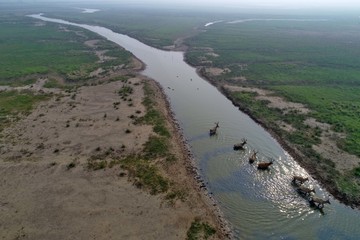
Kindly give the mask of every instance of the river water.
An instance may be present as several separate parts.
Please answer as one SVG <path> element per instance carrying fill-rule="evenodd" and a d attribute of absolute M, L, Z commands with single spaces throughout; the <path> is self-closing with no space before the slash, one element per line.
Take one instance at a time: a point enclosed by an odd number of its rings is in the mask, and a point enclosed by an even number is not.
<path fill-rule="evenodd" d="M 150 47 L 125 35 L 119 34 L 103 27 L 72 23 L 58 19 L 50 19 L 37 14 L 30 16 L 45 21 L 81 27 L 96 33 L 125 48 L 146 64 L 146 68 L 143 73 L 159 82 L 163 87 L 169 99 L 171 106 L 195 157 L 196 163 L 209 190 L 217 202 L 225 217 L 232 226 L 236 239 L 360 239 L 360 211 L 352 209 L 338 202 L 330 196 L 331 205 L 325 205 L 323 212 L 311 207 L 307 201 L 296 192 L 291 182 L 293 175 L 308 175 L 279 144 L 270 134 L 237 108 L 215 88 L 197 75 L 196 70 L 185 63 L 182 52 L 164 51 Z M 249 164 L 248 158 L 252 150 L 257 150 L 259 159 L 265 161 L 271 159 L 275 160 L 269 171 L 259 171 L 254 164 Z M 310 178 L 308 185 L 314 187 L 317 195 L 323 198 L 327 198 L 328 194 L 315 180 Z M 247 143 L 245 151 L 233 151 L 233 144 L 240 142 L 242 138 L 247 138 Z M 217 136 L 209 137 L 209 129 L 214 126 L 214 122 L 220 122 Z"/>

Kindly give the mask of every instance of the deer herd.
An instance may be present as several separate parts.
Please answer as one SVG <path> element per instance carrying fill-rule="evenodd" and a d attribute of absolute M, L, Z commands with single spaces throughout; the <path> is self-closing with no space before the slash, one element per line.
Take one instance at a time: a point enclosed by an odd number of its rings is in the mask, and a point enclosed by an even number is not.
<path fill-rule="evenodd" d="M 310 205 L 314 206 L 320 209 L 324 208 L 324 204 L 330 204 L 329 198 L 325 200 L 316 196 L 316 192 L 314 188 L 309 188 L 304 185 L 305 181 L 309 181 L 308 177 L 297 176 L 295 175 L 292 180 L 292 184 L 295 186 L 296 190 L 298 193 L 309 201 Z M 260 162 L 257 163 L 257 169 L 262 170 L 268 170 L 271 164 L 272 165 L 274 161 L 272 158 L 270 161 Z M 243 138 L 240 143 L 234 144 L 233 148 L 235 151 L 244 150 L 245 150 L 245 144 L 247 143 L 247 139 Z M 257 159 L 257 151 L 253 150 L 249 158 L 249 162 L 250 164 L 254 163 Z M 210 136 L 216 135 L 217 134 L 217 130 L 219 127 L 219 122 L 216 122 L 214 128 L 211 128 L 209 132 Z"/>

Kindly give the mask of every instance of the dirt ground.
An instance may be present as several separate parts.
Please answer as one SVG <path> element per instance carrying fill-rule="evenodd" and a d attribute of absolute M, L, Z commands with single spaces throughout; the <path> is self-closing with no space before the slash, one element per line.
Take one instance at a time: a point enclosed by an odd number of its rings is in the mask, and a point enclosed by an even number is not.
<path fill-rule="evenodd" d="M 192 174 L 188 170 L 191 166 L 189 157 L 178 130 L 174 124 L 165 98 L 160 89 L 154 81 L 137 76 L 129 80 L 134 91 L 129 102 L 122 100 L 117 92 L 123 85 L 121 81 L 107 82 L 93 86 L 80 87 L 76 91 L 68 93 L 55 89 L 46 90 L 54 93 L 51 100 L 39 104 L 30 115 L 24 117 L 15 124 L 3 131 L 3 140 L 0 147 L 0 239 L 157 239 L 186 239 L 186 233 L 194 219 L 198 218 L 216 227 L 218 234 L 211 239 L 224 238 L 225 226 L 218 216 L 212 202 L 201 192 Z M 173 133 L 172 145 L 174 154 L 180 159 L 162 172 L 167 177 L 187 188 L 188 196 L 185 202 L 179 200 L 173 205 L 168 204 L 162 195 L 150 195 L 146 190 L 135 187 L 128 177 L 128 173 L 119 166 L 93 171 L 87 169 L 87 160 L 99 151 L 108 149 L 124 156 L 141 150 L 144 144 L 153 132 L 151 126 L 132 124 L 131 115 L 142 116 L 146 110 L 141 102 L 144 96 L 143 81 L 149 81 L 156 94 L 159 109 L 167 116 L 169 127 Z M 39 82 L 33 89 L 37 91 L 44 90 Z"/>

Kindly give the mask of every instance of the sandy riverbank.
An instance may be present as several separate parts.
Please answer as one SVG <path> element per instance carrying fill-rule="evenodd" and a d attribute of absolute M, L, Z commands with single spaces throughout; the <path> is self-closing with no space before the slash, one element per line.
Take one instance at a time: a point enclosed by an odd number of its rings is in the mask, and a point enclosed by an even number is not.
<path fill-rule="evenodd" d="M 223 239 L 230 231 L 211 198 L 206 196 L 206 191 L 200 188 L 201 182 L 196 175 L 196 168 L 192 165 L 191 156 L 173 118 L 164 94 L 156 83 L 137 74 L 126 82 L 134 89 L 130 100 L 123 101 L 117 92 L 125 83 L 121 81 L 109 81 L 105 78 L 94 85 L 81 87 L 69 93 L 53 89 L 54 95 L 49 101 L 40 103 L 32 113 L 3 131 L 3 140 L 1 145 L 0 174 L 0 239 L 185 239 L 192 222 L 197 219 L 214 227 L 218 232 L 210 239 Z M 134 124 L 131 115 L 141 116 L 146 112 L 142 102 L 144 95 L 143 85 L 145 81 L 151 84 L 157 104 L 156 108 L 166 116 L 166 124 L 172 135 L 170 144 L 177 161 L 166 165 L 160 158 L 154 161 L 161 174 L 171 182 L 171 188 L 180 188 L 187 195 L 183 201 L 178 199 L 171 203 L 165 199 L 165 194 L 151 195 L 147 189 L 134 185 L 134 179 L 119 165 L 104 168 L 96 171 L 88 169 L 88 162 L 92 157 L 101 155 L 106 159 L 107 153 L 121 157 L 141 152 L 144 144 L 154 133 L 151 126 Z M 33 88 L 38 91 L 44 89 Z"/>

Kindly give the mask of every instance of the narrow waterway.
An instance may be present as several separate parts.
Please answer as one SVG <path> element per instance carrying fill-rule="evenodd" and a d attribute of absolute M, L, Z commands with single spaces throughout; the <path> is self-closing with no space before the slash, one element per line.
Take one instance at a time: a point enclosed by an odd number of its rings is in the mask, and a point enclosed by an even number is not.
<path fill-rule="evenodd" d="M 189 142 L 197 164 L 209 190 L 218 203 L 226 218 L 231 223 L 237 239 L 360 239 L 360 230 L 359 225 L 360 211 L 351 209 L 330 197 L 331 205 L 325 205 L 323 211 L 310 207 L 308 202 L 296 192 L 291 182 L 293 174 L 309 175 L 281 147 L 265 130 L 246 115 L 241 112 L 224 96 L 215 88 L 206 81 L 198 76 L 195 69 L 184 63 L 182 52 L 171 52 L 155 49 L 125 35 L 119 34 L 102 27 L 71 23 L 63 20 L 46 18 L 38 14 L 30 16 L 46 21 L 82 27 L 98 34 L 118 44 L 134 54 L 138 58 L 146 64 L 146 68 L 143 73 L 159 82 L 163 87 L 170 101 L 172 109 Z M 259 159 L 265 161 L 271 159 L 275 160 L 269 171 L 259 171 L 254 164 L 249 164 L 248 158 L 252 150 L 258 150 Z M 325 199 L 329 195 L 311 178 L 308 185 L 314 187 L 317 195 Z M 248 139 L 245 151 L 233 151 L 233 144 L 240 142 L 242 138 Z M 209 129 L 214 126 L 214 122 L 219 122 L 220 127 L 217 136 L 209 137 Z"/>

